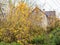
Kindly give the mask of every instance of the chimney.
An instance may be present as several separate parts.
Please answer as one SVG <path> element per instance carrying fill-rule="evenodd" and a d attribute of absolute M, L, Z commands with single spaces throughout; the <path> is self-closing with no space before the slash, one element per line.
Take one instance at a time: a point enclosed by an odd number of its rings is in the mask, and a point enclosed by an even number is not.
<path fill-rule="evenodd" d="M 44 14 L 45 13 L 45 9 L 43 9 Z"/>

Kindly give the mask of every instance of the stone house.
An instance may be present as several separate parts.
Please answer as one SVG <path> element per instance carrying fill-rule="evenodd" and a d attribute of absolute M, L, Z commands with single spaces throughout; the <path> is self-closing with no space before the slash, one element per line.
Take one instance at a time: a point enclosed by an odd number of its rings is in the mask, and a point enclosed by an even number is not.
<path fill-rule="evenodd" d="M 35 7 L 30 14 L 30 19 L 34 25 L 37 25 L 43 27 L 45 30 L 47 27 L 47 23 L 48 25 L 46 15 L 45 14 L 42 10 L 37 7 Z"/>
<path fill-rule="evenodd" d="M 7 13 L 8 15 L 9 9 L 9 4 L 8 0 L 1 0 L 0 3 L 0 18 L 1 22 L 3 20 L 5 20 Z"/>

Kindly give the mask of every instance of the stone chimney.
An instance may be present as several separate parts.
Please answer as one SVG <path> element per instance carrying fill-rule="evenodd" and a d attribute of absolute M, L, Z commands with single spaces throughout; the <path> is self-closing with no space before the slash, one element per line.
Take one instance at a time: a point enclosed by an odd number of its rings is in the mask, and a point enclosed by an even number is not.
<path fill-rule="evenodd" d="M 43 9 L 44 14 L 45 13 L 45 9 Z"/>

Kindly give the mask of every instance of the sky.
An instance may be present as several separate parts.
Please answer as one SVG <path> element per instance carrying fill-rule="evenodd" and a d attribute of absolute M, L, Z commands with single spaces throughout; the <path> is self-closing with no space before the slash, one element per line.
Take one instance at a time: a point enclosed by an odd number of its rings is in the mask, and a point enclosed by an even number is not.
<path fill-rule="evenodd" d="M 60 0 L 40 0 L 36 2 L 38 5 L 41 5 L 41 8 L 47 10 L 55 10 L 59 12 L 60 12 Z"/>

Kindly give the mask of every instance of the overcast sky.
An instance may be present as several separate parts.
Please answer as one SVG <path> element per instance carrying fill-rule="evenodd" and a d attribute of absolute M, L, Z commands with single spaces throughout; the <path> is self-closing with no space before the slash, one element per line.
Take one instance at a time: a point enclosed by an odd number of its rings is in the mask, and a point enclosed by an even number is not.
<path fill-rule="evenodd" d="M 37 4 L 42 6 L 40 7 L 43 8 L 46 10 L 55 10 L 59 12 L 60 12 L 60 0 L 38 0 L 40 1 L 37 0 Z"/>

